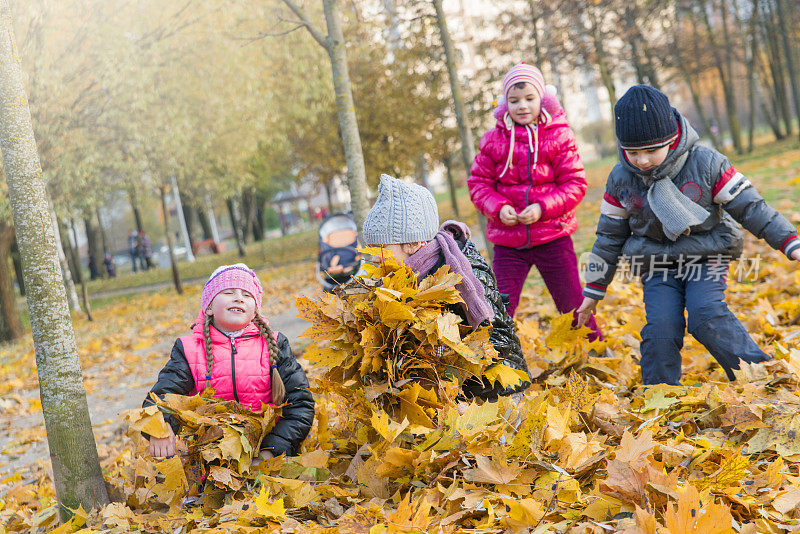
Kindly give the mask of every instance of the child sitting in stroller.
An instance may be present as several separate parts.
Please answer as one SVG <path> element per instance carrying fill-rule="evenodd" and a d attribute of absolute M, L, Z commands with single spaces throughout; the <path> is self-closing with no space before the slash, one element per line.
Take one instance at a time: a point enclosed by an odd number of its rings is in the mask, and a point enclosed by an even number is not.
<path fill-rule="evenodd" d="M 324 220 L 319 229 L 319 250 L 317 264 L 317 277 L 325 292 L 331 292 L 334 288 L 347 282 L 358 272 L 361 264 L 361 256 L 358 251 L 357 225 L 350 214 L 341 213 L 331 215 Z"/>

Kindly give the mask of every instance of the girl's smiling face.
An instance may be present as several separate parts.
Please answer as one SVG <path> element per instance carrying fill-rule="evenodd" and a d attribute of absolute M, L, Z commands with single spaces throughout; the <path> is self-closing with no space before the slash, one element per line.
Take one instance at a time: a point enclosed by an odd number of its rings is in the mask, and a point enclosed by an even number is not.
<path fill-rule="evenodd" d="M 523 125 L 531 124 L 538 119 L 541 109 L 541 97 L 533 85 L 529 83 L 525 83 L 520 89 L 517 83 L 509 89 L 507 100 L 507 107 L 512 120 L 518 124 Z"/>
<path fill-rule="evenodd" d="M 205 313 L 213 316 L 213 324 L 220 330 L 226 332 L 232 332 L 240 330 L 249 324 L 254 318 L 256 311 L 256 306 L 254 297 L 248 292 L 241 289 L 236 288 L 223 290 L 215 296 Z"/>

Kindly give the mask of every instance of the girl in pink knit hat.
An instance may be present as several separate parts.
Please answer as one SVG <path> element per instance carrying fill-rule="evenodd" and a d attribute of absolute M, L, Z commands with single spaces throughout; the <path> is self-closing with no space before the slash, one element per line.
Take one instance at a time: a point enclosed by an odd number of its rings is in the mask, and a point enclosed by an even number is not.
<path fill-rule="evenodd" d="M 494 247 L 493 269 L 497 278 L 498 290 L 510 296 L 508 311 L 512 316 L 518 305 L 522 288 L 532 265 L 538 269 L 560 313 L 574 311 L 582 303 L 582 288 L 579 280 L 576 256 L 571 236 L 576 229 L 575 209 L 583 198 L 587 187 L 584 168 L 577 151 L 574 135 L 567 122 L 565 113 L 555 97 L 546 92 L 543 76 L 539 69 L 522 62 L 509 70 L 503 80 L 502 93 L 503 100 L 495 110 L 496 126 L 483 136 L 468 179 L 470 196 L 477 209 L 488 218 L 487 237 Z M 593 331 L 590 340 L 603 338 L 593 318 L 587 323 Z"/>
<path fill-rule="evenodd" d="M 172 349 L 170 359 L 161 371 L 151 392 L 162 398 L 165 394 L 200 395 L 206 387 L 214 389 L 216 397 L 236 401 L 257 413 L 264 405 L 283 406 L 280 418 L 261 444 L 261 457 L 267 459 L 281 454 L 295 455 L 310 430 L 314 417 L 314 402 L 305 373 L 296 360 L 286 337 L 273 331 L 260 312 L 263 290 L 257 275 L 243 263 L 218 267 L 213 273 L 202 290 L 200 310 L 191 334 L 177 339 Z M 164 415 L 171 429 L 170 436 L 162 439 L 150 438 L 150 452 L 155 457 L 175 455 L 175 433 L 179 428 L 179 421 L 171 415 Z M 153 404 L 149 394 L 143 405 Z"/>

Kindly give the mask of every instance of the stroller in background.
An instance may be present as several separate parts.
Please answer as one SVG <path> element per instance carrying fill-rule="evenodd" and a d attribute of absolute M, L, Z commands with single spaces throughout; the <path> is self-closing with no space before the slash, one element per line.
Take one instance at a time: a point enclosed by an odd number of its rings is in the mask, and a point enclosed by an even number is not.
<path fill-rule="evenodd" d="M 339 213 L 328 216 L 321 224 L 319 230 L 319 250 L 316 268 L 317 278 L 326 292 L 331 292 L 334 288 L 347 282 L 358 272 L 361 264 L 361 256 L 358 252 L 358 241 L 357 226 L 351 214 Z"/>

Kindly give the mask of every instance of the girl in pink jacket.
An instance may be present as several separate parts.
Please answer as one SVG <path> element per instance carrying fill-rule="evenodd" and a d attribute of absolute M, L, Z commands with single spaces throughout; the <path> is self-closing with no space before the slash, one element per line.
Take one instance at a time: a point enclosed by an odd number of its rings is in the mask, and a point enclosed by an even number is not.
<path fill-rule="evenodd" d="M 282 454 L 295 455 L 311 428 L 314 417 L 314 402 L 305 373 L 294 357 L 286 337 L 273 331 L 260 313 L 263 289 L 257 275 L 243 263 L 219 267 L 213 272 L 202 291 L 200 312 L 191 334 L 177 339 L 168 362 L 161 371 L 151 392 L 162 398 L 167 393 L 186 395 L 199 395 L 207 388 L 214 388 L 216 397 L 237 401 L 254 412 L 261 411 L 263 405 L 283 405 L 281 416 L 271 431 L 262 439 L 260 455 L 265 459 Z M 173 416 L 165 415 L 171 431 L 169 438 L 150 438 L 150 452 L 154 457 L 175 455 L 175 436 L 180 424 Z M 153 404 L 148 396 L 143 405 Z"/>
<path fill-rule="evenodd" d="M 571 236 L 576 228 L 575 209 L 583 198 L 587 187 L 584 168 L 577 151 L 574 135 L 567 122 L 565 113 L 554 96 L 545 93 L 543 76 L 537 67 L 521 63 L 512 68 L 503 79 L 503 101 L 494 112 L 498 124 L 483 136 L 468 181 L 470 196 L 477 209 L 488 218 L 487 238 L 494 244 L 493 269 L 497 278 L 498 290 L 510 296 L 509 313 L 513 315 L 518 305 L 522 288 L 532 265 L 538 269 L 560 313 L 574 310 L 582 303 L 582 289 L 578 275 L 577 260 Z M 603 339 L 592 318 L 587 324 L 594 332 L 590 339 Z"/>

